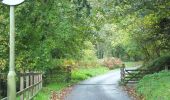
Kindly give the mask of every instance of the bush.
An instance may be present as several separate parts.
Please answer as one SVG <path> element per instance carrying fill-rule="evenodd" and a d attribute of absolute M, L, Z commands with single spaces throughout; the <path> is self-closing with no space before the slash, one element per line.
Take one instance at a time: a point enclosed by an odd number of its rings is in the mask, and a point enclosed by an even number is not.
<path fill-rule="evenodd" d="M 136 89 L 139 94 L 143 96 L 146 100 L 169 100 L 170 98 L 170 80 L 169 82 L 170 78 L 170 72 L 166 71 L 161 71 L 163 72 L 152 74 L 153 75 L 149 75 L 145 76 L 142 80 L 141 79 L 137 85 Z"/>
<path fill-rule="evenodd" d="M 169 65 L 168 66 L 169 68 L 167 69 L 170 69 L 170 56 L 162 56 L 164 57 L 160 57 L 156 59 L 147 65 L 146 66 L 147 69 L 156 71 L 157 72 L 165 69 L 165 66 Z"/>
<path fill-rule="evenodd" d="M 109 68 L 110 69 L 119 68 L 122 63 L 122 62 L 119 58 L 109 57 L 111 58 L 107 58 L 103 59 L 102 64 L 103 65 Z"/>

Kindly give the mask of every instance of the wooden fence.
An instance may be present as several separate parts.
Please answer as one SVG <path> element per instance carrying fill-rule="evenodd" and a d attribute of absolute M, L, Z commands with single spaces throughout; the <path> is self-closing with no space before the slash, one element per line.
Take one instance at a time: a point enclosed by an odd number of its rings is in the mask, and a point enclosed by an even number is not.
<path fill-rule="evenodd" d="M 19 73 L 16 75 L 20 76 L 16 78 L 19 80 L 19 87 L 20 85 L 19 90 L 17 93 L 17 100 L 29 100 L 31 99 L 41 90 L 42 86 L 42 73 L 40 72 L 28 72 L 24 73 Z M 1 78 L 6 76 L 6 74 L 0 74 L 0 76 Z M 4 98 L 0 100 L 7 100 L 7 97 Z"/>
<path fill-rule="evenodd" d="M 153 72 L 157 72 L 153 70 L 137 69 L 125 69 L 125 66 L 124 66 L 120 68 L 121 80 L 121 82 L 125 85 L 128 83 L 136 83 L 137 82 L 145 76 L 145 75 L 155 73 Z M 168 66 L 165 66 L 165 70 L 168 70 Z"/>

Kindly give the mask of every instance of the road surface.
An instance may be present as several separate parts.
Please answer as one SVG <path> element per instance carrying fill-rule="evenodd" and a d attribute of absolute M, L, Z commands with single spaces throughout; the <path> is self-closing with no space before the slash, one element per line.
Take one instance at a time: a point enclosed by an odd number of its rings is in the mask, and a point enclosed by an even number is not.
<path fill-rule="evenodd" d="M 120 88 L 118 81 L 119 83 L 120 77 L 120 71 L 117 69 L 106 74 L 92 78 L 89 79 L 82 82 L 81 82 L 74 87 L 73 88 L 72 92 L 64 99 L 66 100 L 132 100 L 125 91 L 123 91 L 121 87 Z"/>

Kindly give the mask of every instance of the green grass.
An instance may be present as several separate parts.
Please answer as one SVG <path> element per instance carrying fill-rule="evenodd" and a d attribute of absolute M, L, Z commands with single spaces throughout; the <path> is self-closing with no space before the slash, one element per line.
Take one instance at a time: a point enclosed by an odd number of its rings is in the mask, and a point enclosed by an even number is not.
<path fill-rule="evenodd" d="M 102 74 L 103 74 L 109 71 L 109 69 L 105 67 L 96 67 L 94 68 L 85 68 L 72 71 L 72 80 L 68 83 L 64 82 L 66 83 L 60 83 L 54 82 L 56 83 L 51 83 L 44 87 L 42 89 L 37 95 L 34 99 L 35 100 L 49 100 L 51 92 L 52 91 L 56 91 L 58 92 L 65 88 L 69 86 L 69 85 L 76 84 L 76 83 L 89 78 L 95 76 Z"/>
<path fill-rule="evenodd" d="M 143 62 L 141 61 L 137 61 L 139 62 L 122 62 L 124 63 L 126 67 L 133 67 L 137 66 L 142 65 Z"/>
<path fill-rule="evenodd" d="M 166 71 L 164 71 L 150 75 L 145 76 L 142 80 L 141 79 L 139 83 L 138 83 L 136 88 L 137 92 L 138 93 L 144 97 L 145 99 L 146 100 L 170 100 L 170 72 Z"/>
<path fill-rule="evenodd" d="M 109 69 L 105 67 L 98 67 L 94 68 L 86 68 L 75 70 L 72 72 L 72 78 L 73 80 L 71 81 L 76 82 L 87 79 L 91 77 L 106 73 L 107 71 L 108 73 Z"/>
<path fill-rule="evenodd" d="M 42 88 L 42 89 L 37 95 L 34 99 L 35 100 L 49 100 L 51 93 L 51 91 L 58 91 L 58 92 L 63 89 L 69 85 L 68 83 L 51 83 L 46 86 Z"/>

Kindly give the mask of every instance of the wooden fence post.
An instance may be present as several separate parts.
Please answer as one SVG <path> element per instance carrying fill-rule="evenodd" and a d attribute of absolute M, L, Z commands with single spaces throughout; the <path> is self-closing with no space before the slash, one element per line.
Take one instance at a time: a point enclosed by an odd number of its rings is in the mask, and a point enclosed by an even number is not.
<path fill-rule="evenodd" d="M 125 74 L 125 64 L 122 64 L 121 68 L 120 69 L 121 78 L 121 82 L 124 82 Z"/>
<path fill-rule="evenodd" d="M 71 66 L 67 66 L 67 81 L 68 83 L 71 79 Z"/>
<path fill-rule="evenodd" d="M 26 76 L 25 77 L 26 77 L 26 88 L 28 88 L 29 87 L 29 74 L 28 73 L 29 73 L 29 71 L 26 72 Z M 28 100 L 29 99 L 29 90 L 26 92 L 26 100 Z M 28 75 L 27 75 L 28 74 Z"/>
<path fill-rule="evenodd" d="M 36 76 L 36 80 L 35 84 L 39 83 L 38 82 L 38 74 L 34 75 Z M 38 85 L 35 85 L 36 90 L 35 95 L 38 91 Z M 36 73 L 38 73 L 37 70 Z"/>
<path fill-rule="evenodd" d="M 39 72 L 36 73 L 38 73 L 37 76 L 37 83 L 39 82 Z M 39 90 L 39 84 L 37 84 L 37 89 L 37 93 Z"/>
<path fill-rule="evenodd" d="M 38 72 L 38 82 L 39 84 L 37 86 L 38 88 L 38 92 L 40 89 L 40 85 L 39 81 L 40 83 L 40 72 Z"/>
<path fill-rule="evenodd" d="M 167 72 L 168 68 L 168 65 L 165 65 L 165 69 Z"/>
<path fill-rule="evenodd" d="M 37 83 L 36 82 L 36 77 L 37 76 L 33 75 L 33 84 Z M 33 90 L 33 97 L 35 94 L 36 89 L 34 85 Z M 33 73 L 35 73 L 34 71 Z"/>
<path fill-rule="evenodd" d="M 33 84 L 33 76 L 31 72 L 30 79 L 30 86 L 34 85 Z M 34 96 L 33 95 L 33 88 L 31 88 L 30 93 L 30 97 Z"/>
<path fill-rule="evenodd" d="M 41 77 L 41 82 L 40 86 L 42 89 L 42 81 L 43 83 L 42 76 L 42 71 L 40 75 Z"/>
<path fill-rule="evenodd" d="M 39 91 L 42 87 L 42 74 L 43 73 L 39 72 L 39 83 L 40 81 L 39 86 Z"/>

